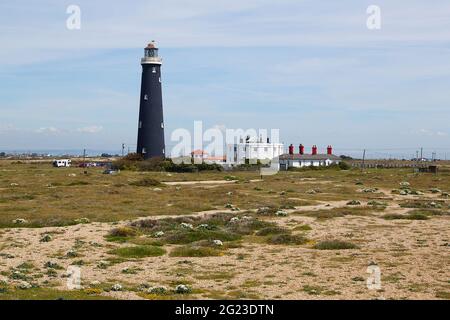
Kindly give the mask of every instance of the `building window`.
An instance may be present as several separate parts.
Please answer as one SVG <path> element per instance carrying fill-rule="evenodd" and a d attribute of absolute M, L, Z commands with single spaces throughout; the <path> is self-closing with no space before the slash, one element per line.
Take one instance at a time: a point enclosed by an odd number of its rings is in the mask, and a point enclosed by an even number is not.
<path fill-rule="evenodd" d="M 159 77 L 159 81 L 161 84 L 161 77 Z"/>
<path fill-rule="evenodd" d="M 156 67 L 152 67 L 152 73 L 156 73 Z"/>
<path fill-rule="evenodd" d="M 162 121 L 161 123 L 161 127 L 163 130 L 164 126 L 164 123 Z"/>
<path fill-rule="evenodd" d="M 144 96 L 144 100 L 148 100 L 148 95 L 146 93 Z"/>
<path fill-rule="evenodd" d="M 142 153 L 145 154 L 146 152 L 146 148 L 142 148 Z"/>
<path fill-rule="evenodd" d="M 142 121 L 139 121 L 139 126 L 137 127 L 142 128 Z"/>

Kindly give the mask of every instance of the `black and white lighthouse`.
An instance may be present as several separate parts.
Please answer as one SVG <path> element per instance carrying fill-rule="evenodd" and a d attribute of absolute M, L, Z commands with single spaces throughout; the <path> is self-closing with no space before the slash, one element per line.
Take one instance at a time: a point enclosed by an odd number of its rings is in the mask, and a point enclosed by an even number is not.
<path fill-rule="evenodd" d="M 140 106 L 138 128 L 137 153 L 142 155 L 146 159 L 157 157 L 165 158 L 165 152 L 163 112 L 161 82 L 161 68 L 162 60 L 158 55 L 158 48 L 153 40 L 144 50 L 145 54 L 141 60 L 142 70 L 142 74 L 140 100 Z"/>

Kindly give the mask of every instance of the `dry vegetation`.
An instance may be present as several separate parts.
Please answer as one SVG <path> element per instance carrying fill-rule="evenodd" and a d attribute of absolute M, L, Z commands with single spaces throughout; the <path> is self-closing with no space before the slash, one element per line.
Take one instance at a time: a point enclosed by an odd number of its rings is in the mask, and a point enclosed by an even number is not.
<path fill-rule="evenodd" d="M 103 175 L 100 169 L 89 168 L 86 176 L 80 168 L 53 168 L 48 164 L 23 164 L 0 161 L 0 299 L 54 299 L 61 297 L 72 299 L 136 298 L 155 299 L 211 298 L 216 299 L 370 299 L 375 298 L 398 299 L 450 299 L 449 249 L 450 238 L 449 215 L 450 170 L 442 169 L 438 175 L 413 173 L 410 169 L 371 169 L 364 172 L 355 169 L 346 171 L 330 170 L 283 172 L 260 180 L 258 172 L 233 172 L 167 173 L 123 171 L 116 175 Z M 382 271 L 382 290 L 370 290 L 366 288 L 367 268 L 370 263 L 376 263 Z M 66 287 L 66 270 L 69 265 L 81 267 L 83 289 L 68 291 Z M 207 183 L 186 183 L 190 181 L 211 181 Z"/>

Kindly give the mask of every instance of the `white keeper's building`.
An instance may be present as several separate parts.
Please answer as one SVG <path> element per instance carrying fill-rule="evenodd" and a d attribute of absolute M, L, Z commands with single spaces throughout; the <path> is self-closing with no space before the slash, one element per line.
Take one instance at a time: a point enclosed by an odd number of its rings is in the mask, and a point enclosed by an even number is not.
<path fill-rule="evenodd" d="M 227 144 L 226 161 L 226 165 L 239 165 L 244 164 L 251 160 L 258 161 L 270 161 L 275 158 L 283 154 L 284 150 L 284 145 L 281 143 L 274 143 L 258 141 L 251 141 L 251 139 L 247 141 L 234 144 Z"/>

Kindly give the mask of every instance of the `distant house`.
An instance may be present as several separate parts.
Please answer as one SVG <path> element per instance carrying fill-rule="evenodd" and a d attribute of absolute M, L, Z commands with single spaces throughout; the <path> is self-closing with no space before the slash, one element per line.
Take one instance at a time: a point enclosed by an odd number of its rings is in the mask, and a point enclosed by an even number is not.
<path fill-rule="evenodd" d="M 208 155 L 208 153 L 203 150 L 200 150 L 198 149 L 191 152 L 191 157 L 194 162 L 202 162 Z"/>
<path fill-rule="evenodd" d="M 197 163 L 218 164 L 224 164 L 227 157 L 223 156 L 210 156 L 206 151 L 197 149 L 191 152 L 191 159 L 193 163 Z"/>
<path fill-rule="evenodd" d="M 334 164 L 338 164 L 341 162 L 341 158 L 337 156 L 332 154 L 332 147 L 328 145 L 326 154 L 317 154 L 317 146 L 312 146 L 312 154 L 304 154 L 304 148 L 301 144 L 299 148 L 300 150 L 299 154 L 294 154 L 293 149 L 294 149 L 292 143 L 289 147 L 289 153 L 281 155 L 279 158 L 280 170 L 287 170 L 290 168 L 298 168 L 314 166 L 315 167 L 324 166 L 328 166 Z"/>
<path fill-rule="evenodd" d="M 242 141 L 239 143 L 232 144 L 228 144 L 227 147 L 226 161 L 227 165 L 239 165 L 248 163 L 249 161 L 253 161 L 256 163 L 258 161 L 271 161 L 281 155 L 283 152 L 284 147 L 282 143 L 270 143 L 268 139 L 265 141 L 248 138 L 244 141 L 246 142 Z"/>
<path fill-rule="evenodd" d="M 53 166 L 56 167 L 70 167 L 71 165 L 71 160 L 69 159 L 61 159 L 59 160 L 54 160 L 53 162 Z"/>

